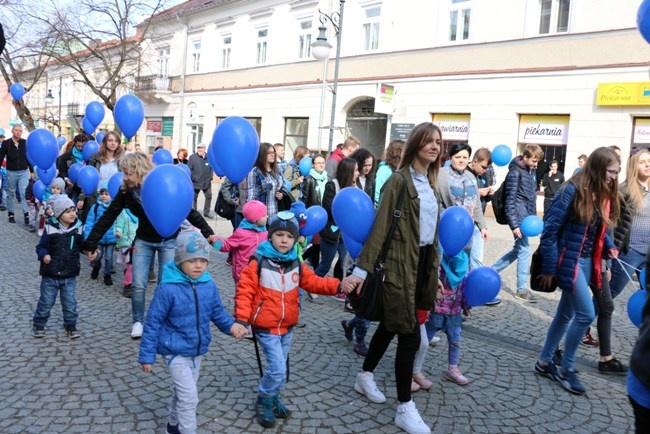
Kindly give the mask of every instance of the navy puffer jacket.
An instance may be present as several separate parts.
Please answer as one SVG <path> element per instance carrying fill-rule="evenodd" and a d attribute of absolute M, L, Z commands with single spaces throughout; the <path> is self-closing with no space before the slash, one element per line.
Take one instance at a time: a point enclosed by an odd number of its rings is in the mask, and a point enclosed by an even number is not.
<path fill-rule="evenodd" d="M 557 192 L 547 212 L 544 216 L 544 228 L 541 236 L 540 247 L 542 255 L 542 273 L 557 276 L 557 286 L 565 290 L 572 290 L 577 277 L 578 269 L 578 263 L 587 234 L 587 225 L 571 220 L 571 213 L 573 206 L 573 200 L 576 193 L 576 186 L 571 182 L 567 182 Z M 616 247 L 609 235 L 605 232 L 603 254 L 606 255 L 609 250 Z M 592 258 L 598 261 L 602 258 Z"/>
<path fill-rule="evenodd" d="M 522 156 L 517 156 L 509 163 L 509 171 L 504 182 L 506 183 L 506 198 L 505 207 L 508 224 L 511 230 L 519 228 L 524 218 L 530 215 L 536 215 L 536 196 L 537 188 L 533 170 L 529 170 L 524 164 Z"/>

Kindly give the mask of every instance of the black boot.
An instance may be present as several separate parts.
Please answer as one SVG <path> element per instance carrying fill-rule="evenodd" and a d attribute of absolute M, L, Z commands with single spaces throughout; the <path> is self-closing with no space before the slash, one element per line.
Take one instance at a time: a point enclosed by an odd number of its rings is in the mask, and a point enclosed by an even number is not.
<path fill-rule="evenodd" d="M 132 294 L 132 285 L 130 284 L 126 285 L 124 285 L 122 296 L 126 298 L 131 298 Z"/>
<path fill-rule="evenodd" d="M 24 223 L 25 225 L 29 225 L 30 221 L 29 220 L 29 215 L 28 213 L 24 213 Z"/>
<path fill-rule="evenodd" d="M 110 275 L 105 275 L 104 278 L 104 284 L 107 286 L 112 286 L 113 284 L 113 283 L 112 279 Z"/>
<path fill-rule="evenodd" d="M 93 267 L 91 273 L 91 279 L 97 279 L 97 278 L 99 274 L 100 268 L 98 267 Z"/>
<path fill-rule="evenodd" d="M 14 214 L 13 212 L 9 212 L 8 215 L 8 222 L 11 223 L 15 223 L 15 219 Z"/>
<path fill-rule="evenodd" d="M 285 419 L 291 416 L 291 411 L 285 407 L 283 403 L 280 398 L 279 394 L 273 397 L 273 413 L 276 418 Z"/>
<path fill-rule="evenodd" d="M 274 405 L 273 398 L 265 398 L 258 396 L 256 403 L 256 417 L 259 423 L 264 427 L 269 428 L 274 427 L 276 423 L 276 418 L 273 409 Z"/>

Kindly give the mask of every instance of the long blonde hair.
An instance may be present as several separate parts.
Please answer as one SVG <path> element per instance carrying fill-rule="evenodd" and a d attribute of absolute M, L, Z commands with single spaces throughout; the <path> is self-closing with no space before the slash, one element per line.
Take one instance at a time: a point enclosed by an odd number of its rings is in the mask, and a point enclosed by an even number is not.
<path fill-rule="evenodd" d="M 650 156 L 650 149 L 641 149 L 641 150 L 631 155 L 628 160 L 626 178 L 627 189 L 629 197 L 636 210 L 642 209 L 644 202 L 644 190 L 638 181 L 638 174 L 639 172 L 638 165 L 642 155 Z"/>
<path fill-rule="evenodd" d="M 146 175 L 152 170 L 154 166 L 147 155 L 141 152 L 133 152 L 122 156 L 118 161 L 118 166 L 120 171 L 130 173 L 135 173 L 138 177 L 139 181 L 137 185 L 141 185 Z M 126 184 L 124 182 L 120 188 L 123 190 L 127 190 Z"/>

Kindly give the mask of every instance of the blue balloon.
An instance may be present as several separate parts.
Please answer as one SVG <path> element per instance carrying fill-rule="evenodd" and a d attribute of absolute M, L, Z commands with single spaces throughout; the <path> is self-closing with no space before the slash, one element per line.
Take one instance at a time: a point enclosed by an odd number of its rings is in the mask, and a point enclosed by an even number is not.
<path fill-rule="evenodd" d="M 42 201 L 44 192 L 45 192 L 46 186 L 42 181 L 43 180 L 38 180 L 33 184 L 32 191 L 34 196 L 40 201 Z"/>
<path fill-rule="evenodd" d="M 119 98 L 115 105 L 113 112 L 116 123 L 125 136 L 130 140 L 137 132 L 144 120 L 144 106 L 140 99 L 134 95 L 126 94 Z"/>
<path fill-rule="evenodd" d="M 173 164 L 173 159 L 172 155 L 169 151 L 169 150 L 161 148 L 156 151 L 155 152 L 152 157 L 152 162 L 157 165 L 168 164 Z"/>
<path fill-rule="evenodd" d="M 362 190 L 356 187 L 347 187 L 342 189 L 336 194 L 332 203 L 332 212 L 334 220 L 340 228 L 342 232 L 346 232 L 350 237 L 359 243 L 364 243 L 369 235 L 373 226 L 375 211 L 373 202 L 367 194 Z"/>
<path fill-rule="evenodd" d="M 82 120 L 82 127 L 85 133 L 89 135 L 93 134 L 96 128 L 85 116 Z"/>
<path fill-rule="evenodd" d="M 245 179 L 256 161 L 259 150 L 259 138 L 257 132 L 252 124 L 247 120 L 241 117 L 235 116 L 231 116 L 226 118 L 218 124 L 213 134 L 211 145 L 208 151 L 213 150 L 213 162 L 210 164 L 216 164 L 223 171 L 223 175 L 227 177 L 232 183 L 238 183 Z M 215 165 L 212 165 L 213 169 L 219 175 L 215 169 Z"/>
<path fill-rule="evenodd" d="M 100 103 L 96 101 L 94 101 L 87 104 L 85 111 L 85 117 L 95 128 L 99 126 L 102 122 L 105 114 L 104 106 Z"/>
<path fill-rule="evenodd" d="M 524 218 L 520 226 L 521 232 L 528 237 L 536 237 L 542 233 L 544 224 L 542 219 L 536 215 L 530 215 Z"/>
<path fill-rule="evenodd" d="M 506 145 L 501 144 L 495 147 L 491 154 L 491 157 L 494 164 L 498 166 L 507 166 L 510 162 L 512 158 L 512 152 L 510 148 Z"/>
<path fill-rule="evenodd" d="M 312 168 L 313 164 L 312 158 L 310 157 L 305 156 L 300 160 L 299 165 L 299 169 L 301 176 L 308 176 Z"/>
<path fill-rule="evenodd" d="M 18 83 L 13 83 L 10 88 L 10 92 L 12 96 L 15 101 L 19 101 L 24 95 L 25 94 L 25 90 L 22 84 Z"/>
<path fill-rule="evenodd" d="M 650 0 L 644 0 L 639 7 L 637 14 L 637 26 L 639 31 L 646 42 L 650 43 Z"/>
<path fill-rule="evenodd" d="M 78 181 L 79 174 L 80 170 L 85 166 L 81 163 L 74 163 L 69 167 L 68 172 L 68 179 L 74 183 L 77 183 Z"/>
<path fill-rule="evenodd" d="M 210 166 L 214 172 L 217 176 L 221 177 L 225 176 L 225 174 L 221 168 L 219 166 L 215 152 L 216 147 L 214 146 L 210 146 L 207 151 L 207 155 Z"/>
<path fill-rule="evenodd" d="M 627 307 L 627 311 L 629 319 L 636 327 L 640 327 L 643 317 L 643 309 L 647 299 L 647 290 L 637 290 L 628 300 Z"/>
<path fill-rule="evenodd" d="M 49 186 L 55 178 L 57 174 L 57 170 L 56 165 L 52 165 L 49 169 L 44 170 L 39 167 L 36 168 L 36 172 L 38 176 L 39 180 L 40 180 L 47 186 Z"/>
<path fill-rule="evenodd" d="M 443 210 L 440 220 L 438 233 L 439 241 L 444 251 L 448 256 L 452 257 L 458 254 L 468 243 L 472 237 L 474 224 L 473 218 L 465 208 L 458 206 L 453 206 Z"/>
<path fill-rule="evenodd" d="M 315 205 L 307 208 L 307 216 L 305 224 L 299 229 L 300 235 L 305 236 L 309 236 L 314 235 L 320 232 L 325 226 L 327 222 L 327 211 L 321 206 Z"/>
<path fill-rule="evenodd" d="M 465 282 L 464 292 L 467 303 L 472 307 L 483 305 L 492 300 L 498 295 L 501 287 L 501 280 L 499 275 L 492 267 L 478 267 L 470 272 Z"/>
<path fill-rule="evenodd" d="M 108 182 L 108 189 L 110 197 L 113 199 L 117 196 L 121 185 L 122 185 L 124 174 L 123 172 L 118 172 L 111 176 Z"/>
<path fill-rule="evenodd" d="M 56 139 L 59 147 L 60 148 L 64 145 L 65 145 L 67 141 L 66 137 L 62 136 L 58 136 Z"/>
<path fill-rule="evenodd" d="M 89 196 L 97 191 L 97 188 L 99 184 L 99 173 L 97 169 L 93 166 L 85 166 L 79 171 L 77 184 L 80 186 L 85 195 Z"/>
<path fill-rule="evenodd" d="M 31 163 L 40 167 L 44 167 L 48 168 L 55 164 L 59 152 L 59 148 L 54 134 L 50 131 L 43 128 L 39 128 L 30 133 L 27 139 L 27 155 Z"/>
<path fill-rule="evenodd" d="M 639 277 L 639 281 L 641 286 L 643 290 L 647 290 L 647 267 L 645 267 L 641 269 Z"/>
<path fill-rule="evenodd" d="M 91 159 L 93 155 L 99 152 L 100 148 L 99 144 L 95 141 L 93 140 L 89 140 L 83 145 L 82 152 L 83 160 L 87 162 Z"/>
<path fill-rule="evenodd" d="M 360 254 L 363 248 L 363 244 L 359 243 L 353 239 L 344 232 L 341 233 L 343 242 L 349 254 L 352 258 L 356 260 Z"/>
<path fill-rule="evenodd" d="M 103 141 L 104 137 L 106 133 L 106 131 L 100 131 L 95 137 L 95 141 L 99 144 L 101 145 Z"/>
<path fill-rule="evenodd" d="M 188 165 L 183 163 L 179 163 L 177 166 L 181 168 L 190 178 L 191 180 L 191 171 Z"/>
<path fill-rule="evenodd" d="M 146 215 L 160 236 L 169 237 L 175 233 L 191 211 L 194 193 L 191 180 L 178 165 L 163 164 L 153 168 L 144 179 L 141 193 L 142 205 Z"/>

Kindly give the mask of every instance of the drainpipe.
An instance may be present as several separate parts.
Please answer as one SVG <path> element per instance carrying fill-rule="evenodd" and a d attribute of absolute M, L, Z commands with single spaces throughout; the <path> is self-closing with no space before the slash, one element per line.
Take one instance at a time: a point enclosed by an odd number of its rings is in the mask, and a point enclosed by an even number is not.
<path fill-rule="evenodd" d="M 183 120 L 184 107 L 185 91 L 184 93 L 187 64 L 187 55 L 188 33 L 188 23 L 183 23 L 181 20 L 179 15 L 177 13 L 176 17 L 179 23 L 181 23 L 184 27 L 184 39 L 182 60 L 182 64 L 180 86 L 180 91 L 179 118 L 179 130 L 178 128 L 179 139 L 177 143 L 179 143 L 179 148 L 188 148 L 184 144 L 185 140 L 184 137 L 183 126 L 184 118 Z"/>

